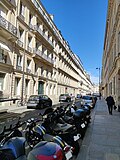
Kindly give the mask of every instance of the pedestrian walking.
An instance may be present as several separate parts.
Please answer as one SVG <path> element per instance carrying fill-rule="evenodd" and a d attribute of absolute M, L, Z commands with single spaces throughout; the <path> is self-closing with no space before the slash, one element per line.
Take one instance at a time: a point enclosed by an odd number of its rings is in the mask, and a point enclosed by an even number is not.
<path fill-rule="evenodd" d="M 101 99 L 102 94 L 100 92 L 99 97 L 100 101 Z"/>
<path fill-rule="evenodd" d="M 114 104 L 115 106 L 115 102 L 112 96 L 111 95 L 106 98 L 106 99 L 108 107 L 109 114 L 111 114 L 112 116 L 113 106 Z"/>

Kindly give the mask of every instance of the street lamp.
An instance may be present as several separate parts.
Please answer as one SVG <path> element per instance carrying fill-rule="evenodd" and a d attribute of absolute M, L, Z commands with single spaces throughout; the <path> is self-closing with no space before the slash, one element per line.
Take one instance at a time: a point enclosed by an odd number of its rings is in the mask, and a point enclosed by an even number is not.
<path fill-rule="evenodd" d="M 96 68 L 99 72 L 99 97 L 100 95 L 100 67 Z"/>

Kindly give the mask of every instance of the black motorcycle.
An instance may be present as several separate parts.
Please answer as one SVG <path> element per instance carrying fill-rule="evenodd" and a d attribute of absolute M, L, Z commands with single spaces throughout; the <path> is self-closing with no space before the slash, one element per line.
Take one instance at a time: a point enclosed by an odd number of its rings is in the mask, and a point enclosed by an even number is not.
<path fill-rule="evenodd" d="M 32 118 L 33 119 L 29 119 L 27 122 L 26 131 L 25 135 L 28 145 L 32 148 L 41 141 L 45 141 L 57 143 L 62 149 L 65 156 L 66 160 L 68 160 L 72 158 L 73 147 L 72 147 L 69 145 L 64 141 L 63 141 L 61 137 L 57 136 L 53 136 L 49 134 L 46 134 L 46 129 L 41 125 L 37 124 L 37 122 L 42 121 L 37 119 L 38 120 L 36 120 Z"/>
<path fill-rule="evenodd" d="M 10 126 L 7 130 L 4 126 L 3 132 L 0 135 L 1 142 L 0 143 L 0 160 L 39 160 L 48 159 L 55 160 L 53 159 L 60 160 L 64 160 L 66 159 L 63 152 L 62 148 L 58 144 L 53 142 L 43 141 L 40 142 L 36 145 L 34 147 L 28 154 L 28 156 L 26 156 L 25 147 L 25 143 L 26 139 L 23 137 L 20 136 L 22 135 L 21 131 L 17 128 L 20 127 L 25 123 L 20 123 L 20 120 L 15 127 Z M 17 136 L 18 133 L 18 138 Z"/>
<path fill-rule="evenodd" d="M 62 124 L 64 123 L 59 123 L 58 120 L 60 117 L 60 116 L 57 111 L 57 110 L 53 111 L 52 113 L 48 114 L 46 118 L 45 117 L 43 124 L 42 122 L 42 126 L 46 129 L 46 132 L 50 134 L 59 136 L 68 144 L 74 148 L 73 154 L 76 155 L 78 154 L 80 147 L 78 141 L 80 138 L 80 133 L 79 135 L 76 129 L 75 125 L 73 125 L 66 123 Z"/>

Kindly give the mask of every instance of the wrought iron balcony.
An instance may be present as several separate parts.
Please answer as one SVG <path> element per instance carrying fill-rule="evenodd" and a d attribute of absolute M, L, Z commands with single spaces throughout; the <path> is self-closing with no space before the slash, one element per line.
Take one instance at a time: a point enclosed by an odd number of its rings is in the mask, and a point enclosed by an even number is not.
<path fill-rule="evenodd" d="M 17 40 L 17 44 L 21 47 L 23 48 L 23 42 L 19 40 Z"/>
<path fill-rule="evenodd" d="M 61 43 L 70 55 L 73 59 L 75 62 L 76 64 L 76 59 L 73 55 L 73 52 L 72 52 L 68 43 L 67 41 L 66 43 L 66 41 L 62 36 L 60 32 L 56 27 L 54 24 L 54 23 L 51 19 L 47 14 L 46 12 L 40 3 L 36 0 L 31 0 L 32 2 L 40 13 L 44 18 L 54 32 L 55 34 L 58 38 Z M 50 42 L 49 43 L 53 43 L 51 42 Z M 54 44 L 50 44 L 52 45 Z"/>
<path fill-rule="evenodd" d="M 0 58 L 0 62 L 3 63 L 7 63 L 6 59 Z"/>
<path fill-rule="evenodd" d="M 36 25 L 31 25 L 30 23 L 30 28 L 38 32 L 49 44 L 53 47 L 53 43 L 52 42 L 42 30 Z"/>
<path fill-rule="evenodd" d="M 19 17 L 24 21 L 25 21 L 25 19 L 24 15 L 20 14 L 19 13 Z"/>
<path fill-rule="evenodd" d="M 30 53 L 33 53 L 33 50 L 28 44 L 27 49 Z"/>
<path fill-rule="evenodd" d="M 6 1 L 15 7 L 16 7 L 15 0 L 6 0 Z"/>
<path fill-rule="evenodd" d="M 16 65 L 16 69 L 22 71 L 22 66 Z"/>
<path fill-rule="evenodd" d="M 54 64 L 54 61 L 46 55 L 44 54 L 41 56 L 47 61 L 53 64 Z"/>
<path fill-rule="evenodd" d="M 17 37 L 17 28 L 9 22 L 3 17 L 0 15 L 0 27 L 4 28 L 5 29 L 15 36 Z"/>
<path fill-rule="evenodd" d="M 35 52 L 33 53 L 39 56 L 48 62 L 52 64 L 54 64 L 54 61 L 46 55 L 41 51 L 37 49 L 37 51 L 35 48 L 33 52 Z"/>

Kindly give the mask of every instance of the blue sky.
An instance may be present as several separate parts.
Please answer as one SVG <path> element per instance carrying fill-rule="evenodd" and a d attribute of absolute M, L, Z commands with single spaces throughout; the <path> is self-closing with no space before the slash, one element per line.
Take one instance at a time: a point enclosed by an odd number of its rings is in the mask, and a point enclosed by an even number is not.
<path fill-rule="evenodd" d="M 100 67 L 101 69 L 102 63 L 102 57 L 103 51 L 104 37 L 106 22 L 107 6 L 108 0 L 56 0 L 41 0 L 42 3 L 48 12 L 49 13 L 54 15 L 54 21 L 56 25 L 61 32 L 63 36 L 69 43 L 72 51 L 78 55 L 79 55 L 83 63 L 83 65 L 85 69 L 91 76 L 91 80 L 96 83 L 98 83 L 98 78 L 99 74 L 97 69 L 96 71 L 96 67 Z"/>

